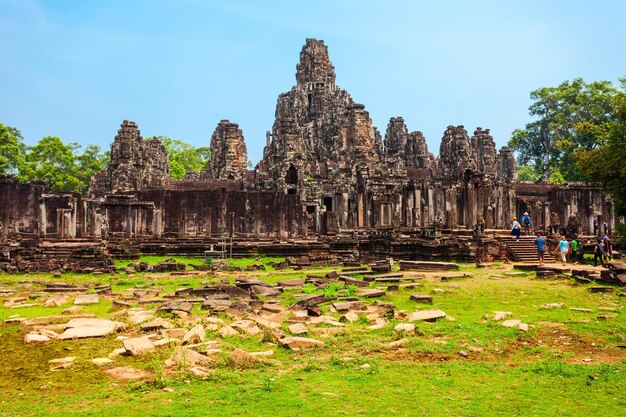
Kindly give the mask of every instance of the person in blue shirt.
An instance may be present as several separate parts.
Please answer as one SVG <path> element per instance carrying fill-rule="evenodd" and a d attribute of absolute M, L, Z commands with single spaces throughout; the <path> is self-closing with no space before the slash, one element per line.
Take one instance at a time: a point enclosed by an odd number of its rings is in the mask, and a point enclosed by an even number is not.
<path fill-rule="evenodd" d="M 558 244 L 554 252 L 555 253 L 560 252 L 563 264 L 563 265 L 567 265 L 567 257 L 569 250 L 569 243 L 565 238 L 564 236 L 561 236 L 561 239 Z"/>
<path fill-rule="evenodd" d="M 522 217 L 521 219 L 521 223 L 524 228 L 525 232 L 525 235 L 529 235 L 531 232 L 531 218 L 528 212 L 524 212 Z"/>
<path fill-rule="evenodd" d="M 539 263 L 542 264 L 544 263 L 544 256 L 546 248 L 546 242 L 544 238 L 542 237 L 541 233 L 537 233 L 537 237 L 534 241 L 534 243 L 537 249 L 537 252 Z"/>

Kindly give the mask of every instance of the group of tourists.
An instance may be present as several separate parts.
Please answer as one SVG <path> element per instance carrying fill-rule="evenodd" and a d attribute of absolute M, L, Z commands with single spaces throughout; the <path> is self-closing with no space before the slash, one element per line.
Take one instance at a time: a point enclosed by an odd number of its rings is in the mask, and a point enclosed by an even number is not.
<path fill-rule="evenodd" d="M 565 265 L 569 261 L 575 264 L 583 261 L 583 252 L 581 243 L 575 238 L 568 240 L 562 235 L 553 253 L 561 255 L 562 264 Z M 608 225 L 604 221 L 604 235 L 602 239 L 597 239 L 593 249 L 594 259 L 594 266 L 598 266 L 598 260 L 600 260 L 601 266 L 605 266 L 608 261 L 612 259 L 612 254 L 613 248 L 608 233 Z M 532 221 L 528 212 L 524 212 L 521 218 L 521 224 L 515 217 L 513 220 L 511 233 L 516 241 L 519 241 L 522 231 L 527 235 L 531 234 Z M 536 237 L 534 241 L 537 251 L 538 260 L 540 264 L 544 264 L 544 258 L 547 247 L 547 243 L 544 237 L 540 233 L 536 233 Z M 594 220 L 594 231 L 597 231 L 597 221 Z"/>
<path fill-rule="evenodd" d="M 583 252 L 581 243 L 575 238 L 568 241 L 563 235 L 553 252 L 555 254 L 560 253 L 563 266 L 567 264 L 568 260 L 575 264 L 583 261 Z M 605 266 L 608 261 L 612 259 L 612 245 L 609 237 L 605 234 L 603 238 L 596 241 L 593 251 L 594 255 L 594 266 L 598 266 L 598 258 L 601 262 L 601 266 Z M 539 263 L 543 264 L 547 245 L 546 240 L 542 237 L 541 233 L 537 233 L 534 243 L 537 249 Z"/>

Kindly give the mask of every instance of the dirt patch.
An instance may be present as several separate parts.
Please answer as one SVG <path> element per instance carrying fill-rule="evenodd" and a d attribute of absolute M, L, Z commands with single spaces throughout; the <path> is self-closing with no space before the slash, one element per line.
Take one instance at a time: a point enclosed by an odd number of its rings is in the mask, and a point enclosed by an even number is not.
<path fill-rule="evenodd" d="M 608 346 L 603 342 L 594 340 L 588 337 L 580 335 L 563 324 L 557 323 L 547 323 L 531 335 L 525 335 L 520 337 L 506 347 L 506 352 L 511 355 L 515 355 L 516 353 L 529 348 L 542 348 L 550 351 L 563 353 L 563 360 L 569 363 L 583 363 L 598 364 L 603 363 L 607 364 L 626 363 L 626 352 L 622 349 Z"/>

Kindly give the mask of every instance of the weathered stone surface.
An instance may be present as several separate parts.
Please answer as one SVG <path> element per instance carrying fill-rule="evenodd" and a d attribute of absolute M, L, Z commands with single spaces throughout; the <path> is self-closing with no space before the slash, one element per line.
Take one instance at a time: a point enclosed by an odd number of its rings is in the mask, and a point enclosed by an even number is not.
<path fill-rule="evenodd" d="M 406 320 L 410 322 L 417 321 L 426 321 L 430 322 L 438 320 L 438 319 L 446 317 L 446 313 L 441 310 L 437 309 L 430 309 L 428 310 L 423 310 L 412 312 L 407 315 Z"/>
<path fill-rule="evenodd" d="M 411 335 L 415 334 L 416 328 L 415 324 L 409 323 L 399 323 L 394 327 L 394 331 L 400 333 L 405 333 L 403 334 Z"/>
<path fill-rule="evenodd" d="M 433 302 L 433 297 L 429 295 L 425 294 L 412 294 L 410 297 L 411 300 L 419 303 L 423 303 L 432 304 Z"/>
<path fill-rule="evenodd" d="M 63 294 L 56 294 L 51 297 L 48 298 L 45 302 L 45 306 L 48 307 L 60 307 L 64 305 L 68 302 L 68 297 Z"/>
<path fill-rule="evenodd" d="M 356 322 L 359 318 L 359 315 L 353 311 L 349 311 L 342 315 L 339 320 L 342 324 L 343 323 L 347 322 L 352 323 Z"/>
<path fill-rule="evenodd" d="M 385 290 L 377 289 L 363 289 L 365 290 L 360 290 L 357 294 L 358 297 L 372 298 L 384 296 L 386 294 Z"/>
<path fill-rule="evenodd" d="M 142 337 L 130 338 L 123 340 L 123 345 L 127 352 L 134 356 L 140 355 L 144 353 L 155 349 L 155 346 L 148 335 Z"/>
<path fill-rule="evenodd" d="M 79 295 L 75 298 L 74 303 L 76 305 L 82 305 L 95 304 L 99 303 L 100 299 L 98 295 L 96 294 L 82 294 L 84 295 Z"/>
<path fill-rule="evenodd" d="M 189 344 L 200 343 L 205 341 L 205 331 L 204 327 L 200 324 L 198 324 L 186 333 L 183 338 L 183 344 Z"/>
<path fill-rule="evenodd" d="M 148 322 L 142 322 L 139 327 L 144 331 L 152 331 L 162 329 L 173 329 L 174 325 L 169 321 L 162 318 L 157 318 Z"/>
<path fill-rule="evenodd" d="M 73 339 L 78 338 L 101 337 L 111 334 L 119 328 L 120 324 L 111 320 L 97 319 L 82 319 L 71 319 L 66 325 L 67 329 L 59 336 L 59 339 Z"/>
<path fill-rule="evenodd" d="M 294 335 L 300 335 L 308 333 L 308 331 L 305 325 L 301 323 L 294 323 L 296 324 L 289 325 L 288 328 L 290 333 Z"/>
<path fill-rule="evenodd" d="M 24 343 L 32 344 L 33 343 L 42 343 L 51 341 L 50 337 L 44 335 L 37 332 L 32 332 L 27 334 L 24 338 Z"/>
<path fill-rule="evenodd" d="M 287 348 L 291 350 L 298 350 L 310 348 L 318 348 L 326 346 L 323 342 L 314 339 L 299 337 L 291 336 L 293 337 L 287 337 L 279 340 L 280 345 Z"/>
<path fill-rule="evenodd" d="M 332 304 L 336 311 L 341 312 L 352 310 L 361 310 L 365 307 L 361 301 L 349 301 L 347 302 L 337 302 Z"/>
<path fill-rule="evenodd" d="M 215 130 L 210 141 L 211 157 L 206 168 L 207 174 L 212 178 L 218 180 L 240 180 L 244 177 L 247 167 L 248 159 L 246 146 L 242 132 L 237 124 L 229 122 L 228 120 L 221 120 Z"/>
<path fill-rule="evenodd" d="M 189 348 L 182 346 L 177 347 L 172 356 L 165 362 L 165 366 L 168 367 L 178 366 L 186 368 L 191 368 L 195 366 L 206 367 L 211 366 L 212 362 L 208 357 L 197 352 Z"/>
<path fill-rule="evenodd" d="M 241 334 L 231 326 L 224 326 L 220 328 L 219 333 L 221 337 L 229 337 L 238 336 Z"/>
<path fill-rule="evenodd" d="M 250 336 L 253 336 L 261 332 L 255 321 L 243 319 L 245 320 L 239 320 L 234 322 L 229 326 L 232 328 L 240 331 Z"/>
<path fill-rule="evenodd" d="M 252 365 L 253 364 L 260 363 L 262 360 L 257 356 L 237 348 L 229 355 L 229 359 L 236 364 L 242 366 Z"/>

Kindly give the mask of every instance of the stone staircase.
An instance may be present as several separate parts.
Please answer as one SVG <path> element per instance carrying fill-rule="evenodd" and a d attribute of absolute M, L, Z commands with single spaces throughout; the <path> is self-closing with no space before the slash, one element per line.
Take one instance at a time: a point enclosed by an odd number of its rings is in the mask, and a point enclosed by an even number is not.
<path fill-rule="evenodd" d="M 507 243 L 510 258 L 514 261 L 519 262 L 526 262 L 537 263 L 538 261 L 536 248 L 534 244 L 535 236 L 521 236 L 519 241 L 512 239 L 506 240 L 506 245 Z M 551 254 L 550 247 L 547 248 L 544 258 L 544 263 L 549 264 L 554 264 L 555 262 L 554 256 Z"/>

